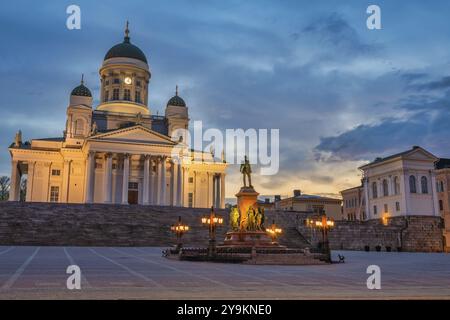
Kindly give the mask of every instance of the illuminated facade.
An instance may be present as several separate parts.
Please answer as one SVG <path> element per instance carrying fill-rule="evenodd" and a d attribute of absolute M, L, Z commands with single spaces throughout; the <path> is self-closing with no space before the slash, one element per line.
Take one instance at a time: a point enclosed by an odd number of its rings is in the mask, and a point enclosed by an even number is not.
<path fill-rule="evenodd" d="M 20 184 L 22 177 L 27 176 L 26 201 L 34 202 L 89 203 L 158 205 L 193 207 L 224 207 L 226 164 L 209 153 L 195 152 L 183 147 L 183 139 L 178 136 L 177 129 L 189 129 L 188 109 L 184 100 L 177 93 L 167 103 L 164 116 L 152 115 L 148 102 L 151 73 L 146 57 L 142 51 L 131 43 L 127 26 L 124 41 L 108 50 L 99 72 L 101 84 L 100 104 L 94 109 L 91 91 L 82 83 L 72 91 L 68 108 L 66 125 L 63 137 L 32 140 L 23 144 L 19 133 L 9 149 L 12 162 L 10 201 L 18 201 L 20 197 Z"/>

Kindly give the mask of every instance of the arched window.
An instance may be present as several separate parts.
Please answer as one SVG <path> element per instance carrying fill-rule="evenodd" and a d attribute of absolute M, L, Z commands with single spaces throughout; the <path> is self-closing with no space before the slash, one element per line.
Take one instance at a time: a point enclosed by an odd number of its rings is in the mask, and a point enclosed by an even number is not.
<path fill-rule="evenodd" d="M 385 178 L 383 181 L 383 196 L 389 196 L 388 182 Z"/>
<path fill-rule="evenodd" d="M 422 176 L 421 179 L 421 189 L 423 194 L 428 194 L 428 181 L 426 177 L 424 176 Z"/>
<path fill-rule="evenodd" d="M 443 192 L 444 192 L 444 182 L 442 181 L 440 181 L 440 191 Z"/>
<path fill-rule="evenodd" d="M 84 133 L 84 121 L 81 119 L 77 119 L 75 122 L 75 135 L 83 135 Z"/>
<path fill-rule="evenodd" d="M 378 183 L 374 182 L 372 184 L 372 190 L 373 198 L 377 198 L 378 196 L 377 184 Z"/>
<path fill-rule="evenodd" d="M 417 193 L 416 180 L 415 176 L 411 175 L 409 178 L 410 192 L 413 193 Z"/>
<path fill-rule="evenodd" d="M 395 195 L 401 194 L 400 193 L 400 184 L 399 179 L 398 177 L 394 177 L 394 191 Z"/>

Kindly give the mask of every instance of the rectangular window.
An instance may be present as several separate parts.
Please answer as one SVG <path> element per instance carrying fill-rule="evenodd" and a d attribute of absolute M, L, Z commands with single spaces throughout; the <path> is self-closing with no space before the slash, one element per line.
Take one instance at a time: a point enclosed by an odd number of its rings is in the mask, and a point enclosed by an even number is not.
<path fill-rule="evenodd" d="M 384 204 L 384 213 L 388 213 L 388 205 L 386 204 Z"/>
<path fill-rule="evenodd" d="M 375 204 L 373 208 L 374 215 L 377 215 L 377 207 Z"/>
<path fill-rule="evenodd" d="M 50 195 L 50 202 L 58 202 L 59 200 L 59 186 L 51 186 Z"/>
<path fill-rule="evenodd" d="M 189 177 L 188 181 L 189 183 L 193 183 L 194 180 L 193 177 Z"/>
<path fill-rule="evenodd" d="M 61 174 L 61 170 L 57 169 L 52 169 L 52 176 L 60 176 Z"/>
<path fill-rule="evenodd" d="M 400 203 L 398 202 L 396 202 L 396 211 L 400 211 Z"/>
<path fill-rule="evenodd" d="M 119 78 L 115 78 L 113 81 L 114 84 L 120 84 L 120 79 Z"/>
<path fill-rule="evenodd" d="M 104 96 L 104 102 L 107 102 L 109 98 L 109 92 L 110 91 L 106 90 Z"/>
<path fill-rule="evenodd" d="M 131 99 L 131 94 L 129 89 L 125 89 L 124 92 L 124 100 L 126 101 L 130 101 Z"/>
<path fill-rule="evenodd" d="M 129 182 L 129 190 L 138 190 L 138 183 L 136 182 Z"/>
<path fill-rule="evenodd" d="M 137 87 L 141 87 L 141 82 L 139 79 L 137 82 L 136 80 L 136 85 Z"/>
<path fill-rule="evenodd" d="M 119 89 L 115 88 L 117 89 L 113 89 L 113 95 L 112 100 L 119 100 Z"/>
<path fill-rule="evenodd" d="M 189 207 L 193 207 L 193 193 L 188 193 L 188 205 Z"/>
<path fill-rule="evenodd" d="M 443 205 L 443 201 L 441 200 L 439 200 L 439 207 L 440 211 L 443 211 L 444 210 Z"/>
<path fill-rule="evenodd" d="M 109 85 L 110 81 L 109 83 L 109 80 L 106 80 L 105 83 L 105 85 Z"/>
<path fill-rule="evenodd" d="M 102 169 L 102 164 L 100 163 L 96 163 L 95 166 L 96 169 Z"/>
<path fill-rule="evenodd" d="M 140 91 L 136 91 L 135 94 L 135 102 L 137 103 L 141 103 L 141 93 Z"/>

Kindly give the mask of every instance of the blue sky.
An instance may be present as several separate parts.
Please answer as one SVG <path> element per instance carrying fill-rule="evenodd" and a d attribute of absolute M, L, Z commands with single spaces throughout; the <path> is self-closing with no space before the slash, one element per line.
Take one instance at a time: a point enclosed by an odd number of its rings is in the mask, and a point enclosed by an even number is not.
<path fill-rule="evenodd" d="M 79 83 L 81 73 L 85 74 L 87 84 L 97 99 L 99 86 L 98 69 L 107 50 L 122 40 L 125 20 L 130 19 L 131 40 L 146 53 L 152 72 L 149 101 L 152 113 L 163 113 L 166 102 L 173 95 L 175 84 L 180 85 L 180 95 L 189 103 L 191 120 L 203 120 L 205 127 L 230 128 L 280 128 L 280 174 L 272 177 L 255 176 L 255 184 L 259 193 L 288 195 L 294 187 L 310 193 L 335 194 L 340 190 L 358 184 L 358 166 L 369 160 L 420 145 L 440 157 L 450 157 L 450 25 L 448 1 L 433 1 L 432 5 L 423 1 L 212 1 L 26 1 L 3 2 L 0 14 L 1 49 L 0 54 L 0 111 L 0 174 L 9 175 L 10 165 L 7 148 L 18 129 L 22 129 L 25 139 L 60 136 L 64 128 L 66 107 L 71 89 Z M 66 9 L 69 4 L 78 4 L 82 11 L 82 29 L 70 31 L 65 27 Z M 366 7 L 371 4 L 380 5 L 382 15 L 382 30 L 367 30 L 366 25 Z M 228 176 L 228 197 L 236 192 L 239 176 L 233 168 Z"/>

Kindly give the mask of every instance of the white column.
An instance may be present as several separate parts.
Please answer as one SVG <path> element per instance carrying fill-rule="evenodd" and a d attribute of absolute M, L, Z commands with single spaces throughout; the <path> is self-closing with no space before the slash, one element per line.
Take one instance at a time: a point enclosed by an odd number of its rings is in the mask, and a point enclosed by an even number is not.
<path fill-rule="evenodd" d="M 129 154 L 125 154 L 123 160 L 123 167 L 122 194 L 122 204 L 124 205 L 128 205 L 128 192 L 129 182 L 130 162 L 130 156 Z"/>
<path fill-rule="evenodd" d="M 166 198 L 166 158 L 165 156 L 161 158 L 161 177 L 160 181 L 161 183 L 159 187 L 160 187 L 160 205 L 167 205 Z"/>
<path fill-rule="evenodd" d="M 368 221 L 371 217 L 370 210 L 370 206 L 369 189 L 369 180 L 368 178 L 364 178 L 364 190 L 365 204 L 365 208 L 366 218 Z"/>
<path fill-rule="evenodd" d="M 189 169 L 186 167 L 184 167 L 183 170 L 183 205 L 184 207 L 188 207 L 189 203 L 188 199 L 189 187 Z"/>
<path fill-rule="evenodd" d="M 182 164 L 181 160 L 176 164 L 177 168 L 177 184 L 176 193 L 177 197 L 176 202 L 176 206 L 180 207 L 181 205 L 182 207 L 183 189 L 183 176 L 182 172 L 183 168 L 182 169 Z"/>
<path fill-rule="evenodd" d="M 32 202 L 33 198 L 32 196 L 33 192 L 34 176 L 35 162 L 28 162 L 28 175 L 27 182 L 26 201 L 28 202 Z"/>
<path fill-rule="evenodd" d="M 161 205 L 161 180 L 162 172 L 161 174 L 162 168 L 161 156 L 156 159 L 157 164 L 157 168 L 156 173 L 157 173 L 155 189 L 155 194 L 154 192 L 155 198 L 155 204 L 157 205 Z"/>
<path fill-rule="evenodd" d="M 144 162 L 144 167 L 143 186 L 143 204 L 145 205 L 149 205 L 149 184 L 150 164 L 150 157 L 149 155 L 145 155 Z"/>
<path fill-rule="evenodd" d="M 105 160 L 104 179 L 104 203 L 111 203 L 112 201 L 112 154 L 108 152 L 105 156 Z"/>
<path fill-rule="evenodd" d="M 63 169 L 62 191 L 61 193 L 60 202 L 65 203 L 69 202 L 68 201 L 69 189 L 70 169 L 71 161 L 67 160 L 64 160 Z"/>
<path fill-rule="evenodd" d="M 222 173 L 220 176 L 220 180 L 221 184 L 220 189 L 220 208 L 225 208 L 225 173 Z"/>
<path fill-rule="evenodd" d="M 433 208 L 434 210 L 433 215 L 436 216 L 440 216 L 439 204 L 438 201 L 437 190 L 436 185 L 437 187 L 436 180 L 436 176 L 434 172 L 431 172 L 431 187 L 433 202 Z"/>
<path fill-rule="evenodd" d="M 178 194 L 177 196 L 178 184 L 178 166 L 176 162 L 177 161 L 172 161 L 171 164 L 171 205 L 173 206 L 177 206 L 177 202 Z"/>
<path fill-rule="evenodd" d="M 88 157 L 86 167 L 86 179 L 85 198 L 85 202 L 88 203 L 93 203 L 94 186 L 95 172 L 95 152 L 91 151 L 88 153 Z"/>
<path fill-rule="evenodd" d="M 404 210 L 404 215 L 409 215 L 410 211 L 410 208 L 409 199 L 411 195 L 409 187 L 409 178 L 408 173 L 407 171 L 403 171 L 400 176 L 401 182 L 401 189 L 404 207 L 404 209 L 402 208 L 400 209 Z"/>
<path fill-rule="evenodd" d="M 11 164 L 11 171 L 10 186 L 9 197 L 9 201 L 19 201 L 20 199 L 20 181 L 21 179 L 18 167 L 19 162 L 17 160 L 13 160 Z"/>
<path fill-rule="evenodd" d="M 215 177 L 215 198 L 214 207 L 216 208 L 220 208 L 220 176 L 216 174 Z"/>
<path fill-rule="evenodd" d="M 150 161 L 149 180 L 149 204 L 155 204 L 155 189 L 156 191 L 155 184 L 155 179 L 156 173 L 153 172 L 153 157 L 150 157 Z"/>

